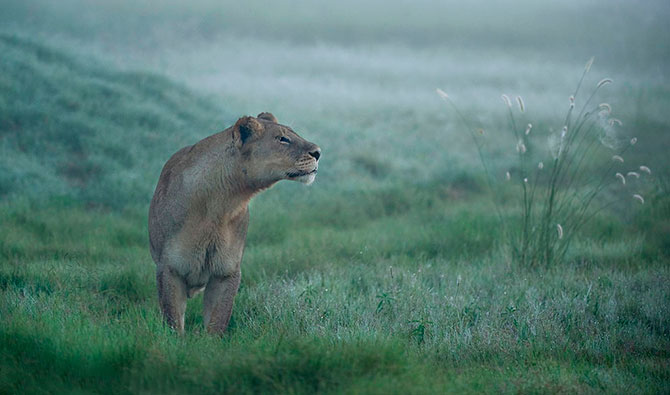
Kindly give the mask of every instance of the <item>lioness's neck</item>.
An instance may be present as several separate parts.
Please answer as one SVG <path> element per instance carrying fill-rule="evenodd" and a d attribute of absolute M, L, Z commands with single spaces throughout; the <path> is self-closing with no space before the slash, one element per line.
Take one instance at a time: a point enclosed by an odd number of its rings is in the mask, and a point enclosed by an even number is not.
<path fill-rule="evenodd" d="M 194 204 L 201 210 L 203 215 L 221 220 L 230 219 L 236 217 L 247 210 L 249 202 L 254 195 L 270 186 L 252 182 L 249 178 L 245 169 L 241 166 L 240 153 L 225 136 L 216 136 L 221 139 L 215 144 L 208 145 L 204 150 L 206 160 L 195 171 L 197 177 L 203 181 L 195 191 Z"/>

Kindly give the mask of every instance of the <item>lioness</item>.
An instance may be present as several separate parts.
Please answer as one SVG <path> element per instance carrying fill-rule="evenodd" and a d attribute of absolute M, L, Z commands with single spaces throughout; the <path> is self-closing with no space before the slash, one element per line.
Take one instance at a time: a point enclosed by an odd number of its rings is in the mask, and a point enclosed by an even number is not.
<path fill-rule="evenodd" d="M 241 277 L 240 266 L 244 248 L 249 218 L 248 203 L 253 196 L 283 179 L 294 180 L 309 184 L 315 180 L 321 151 L 318 146 L 301 138 L 290 128 L 280 124 L 271 113 L 261 113 L 256 118 L 247 116 L 240 118 L 234 126 L 181 149 L 170 158 L 163 168 L 149 210 L 149 231 L 151 255 L 157 266 L 157 284 L 160 307 L 167 323 L 183 334 L 186 300 L 204 289 L 204 324 L 209 332 L 222 333 L 227 328 Z"/>

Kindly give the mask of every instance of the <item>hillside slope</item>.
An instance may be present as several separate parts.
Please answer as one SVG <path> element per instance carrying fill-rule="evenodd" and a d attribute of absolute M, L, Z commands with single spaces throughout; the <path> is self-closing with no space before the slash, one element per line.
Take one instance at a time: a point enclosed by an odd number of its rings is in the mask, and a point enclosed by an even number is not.
<path fill-rule="evenodd" d="M 0 35 L 0 50 L 3 55 L 0 61 L 0 170 L 0 199 L 22 196 L 40 200 L 58 196 L 67 196 L 88 204 L 117 208 L 129 204 L 146 203 L 162 165 L 171 153 L 207 134 L 222 128 L 226 116 L 205 99 L 166 79 L 152 74 L 115 71 L 94 61 L 15 36 Z"/>

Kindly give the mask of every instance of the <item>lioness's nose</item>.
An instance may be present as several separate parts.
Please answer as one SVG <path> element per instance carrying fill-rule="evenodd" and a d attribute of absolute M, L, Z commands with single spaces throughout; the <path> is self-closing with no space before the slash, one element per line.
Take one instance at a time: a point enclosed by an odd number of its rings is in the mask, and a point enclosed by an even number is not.
<path fill-rule="evenodd" d="M 315 150 L 309 152 L 309 155 L 313 157 L 318 161 L 321 155 L 321 151 L 320 148 L 317 147 Z"/>

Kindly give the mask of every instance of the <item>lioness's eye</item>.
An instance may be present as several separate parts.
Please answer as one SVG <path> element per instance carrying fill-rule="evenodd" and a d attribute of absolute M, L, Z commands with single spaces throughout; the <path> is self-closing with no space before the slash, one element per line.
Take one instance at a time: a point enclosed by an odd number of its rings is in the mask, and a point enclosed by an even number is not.
<path fill-rule="evenodd" d="M 291 142 L 287 137 L 283 136 L 279 136 L 278 139 L 281 143 L 288 144 L 292 143 Z"/>

